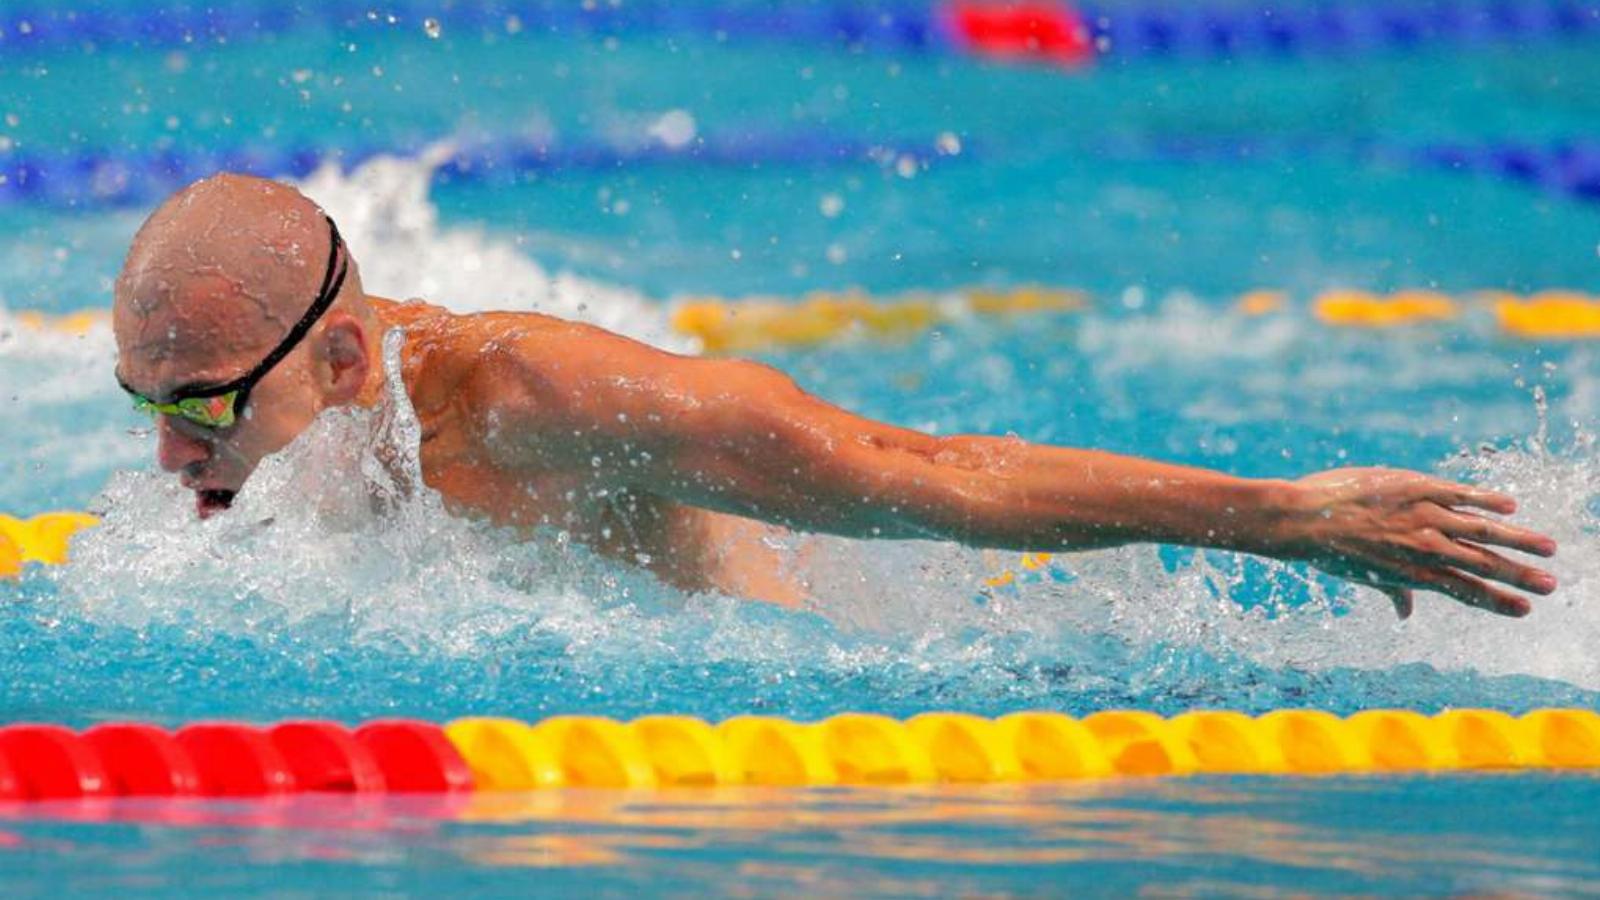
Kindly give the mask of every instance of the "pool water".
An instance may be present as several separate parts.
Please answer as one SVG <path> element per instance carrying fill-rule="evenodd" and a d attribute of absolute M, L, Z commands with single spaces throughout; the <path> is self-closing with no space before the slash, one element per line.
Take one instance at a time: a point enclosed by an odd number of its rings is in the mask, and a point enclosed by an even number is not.
<path fill-rule="evenodd" d="M 0 873 L 79 894 L 166 895 L 176 866 L 187 893 L 388 895 L 454 892 L 567 895 L 820 896 L 1056 895 L 1067 885 L 1096 896 L 1244 896 L 1316 893 L 1404 896 L 1447 895 L 1578 896 L 1600 889 L 1591 776 L 1374 778 L 1370 779 L 1195 779 L 1029 787 L 684 791 L 668 794 L 570 791 L 555 795 L 480 795 L 464 805 L 419 797 L 362 803 L 308 796 L 277 804 L 117 804 L 94 819 L 75 808 L 0 824 Z"/>
<path fill-rule="evenodd" d="M 153 469 L 153 438 L 114 386 L 110 333 L 46 334 L 22 328 L 16 311 L 104 309 L 128 239 L 150 206 L 0 204 L 0 512 L 94 509 L 107 525 L 80 538 L 71 565 L 0 586 L 0 719 L 53 721 L 417 717 L 764 713 L 811 719 L 848 709 L 880 712 L 1236 708 L 1600 707 L 1600 616 L 1595 609 L 1600 361 L 1589 344 L 1513 341 L 1476 305 L 1459 320 L 1373 332 L 1321 324 L 1304 301 L 1327 287 L 1600 291 L 1600 204 L 1516 181 L 1413 165 L 1360 147 L 1588 139 L 1599 107 L 1592 40 L 1431 46 L 1408 53 L 1214 61 L 1138 59 L 1081 72 L 679 33 L 578 39 L 450 25 L 432 39 L 413 17 L 379 18 L 247 40 L 0 57 L 0 153 L 151 152 L 243 145 L 404 150 L 353 169 L 323 168 L 300 183 L 338 219 L 372 291 L 468 308 L 526 308 L 579 317 L 682 351 L 694 346 L 668 324 L 678 300 L 858 288 L 876 295 L 1035 284 L 1088 290 L 1088 311 L 960 320 L 892 343 L 863 339 L 761 354 L 813 392 L 860 413 L 939 433 L 1009 433 L 1280 478 L 1338 465 L 1397 464 L 1478 480 L 1518 495 L 1526 522 L 1561 540 L 1560 591 L 1515 623 L 1424 596 L 1412 621 L 1396 624 L 1385 601 L 1291 566 L 1149 546 L 1075 555 L 1026 571 L 1014 556 L 919 542 L 861 543 L 823 538 L 813 604 L 800 612 L 675 591 L 551 536 L 528 545 L 443 515 L 425 493 L 375 512 L 360 502 L 368 422 L 336 413 L 260 472 L 231 515 L 197 524 L 175 484 Z M 1597 889 L 1592 777 L 1496 774 L 1425 779 L 1203 780 L 1029 789 L 516 799 L 494 810 L 295 802 L 281 807 L 63 808 L 0 811 L 0 872 L 25 890 L 66 882 L 89 891 L 198 889 L 401 891 L 496 886 L 738 893 L 1038 893 L 1068 879 L 1108 892 L 1242 893 L 1252 886 L 1328 893 L 1583 892 Z M 590 153 L 516 178 L 450 179 L 440 146 L 531 134 Z M 687 133 L 712 143 L 760 134 L 757 145 L 867 149 L 607 164 L 606 153 Z M 1304 143 L 1297 153 L 1184 156 L 1163 150 L 1181 141 Z M 1291 291 L 1288 311 L 1250 317 L 1232 302 L 1257 287 Z M 1023 577 L 998 590 L 984 582 L 1009 568 Z"/>

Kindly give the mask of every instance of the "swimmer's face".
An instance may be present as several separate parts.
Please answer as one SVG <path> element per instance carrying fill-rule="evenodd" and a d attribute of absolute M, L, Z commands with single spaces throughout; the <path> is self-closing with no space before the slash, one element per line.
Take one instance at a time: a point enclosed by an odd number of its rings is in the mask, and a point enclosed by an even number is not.
<path fill-rule="evenodd" d="M 323 409 L 355 400 L 368 373 L 363 327 L 353 316 L 338 309 L 329 312 L 312 332 L 252 388 L 231 426 L 214 430 L 173 415 L 156 415 L 158 463 L 195 494 L 197 514 L 203 519 L 227 507 L 263 458 L 292 442 Z M 277 346 L 293 323 L 264 318 L 260 307 L 237 295 L 237 285 L 223 278 L 203 275 L 184 279 L 180 285 L 136 286 L 117 298 L 113 318 L 119 358 L 117 375 L 128 388 L 157 403 L 180 398 L 187 390 L 228 383 L 253 369 Z"/>
<path fill-rule="evenodd" d="M 136 233 L 114 293 L 113 323 L 119 354 L 117 376 L 139 406 L 156 412 L 159 463 L 195 493 L 198 512 L 203 518 L 227 507 L 263 458 L 292 442 L 324 408 L 355 401 L 372 371 L 363 321 L 372 321 L 356 269 L 333 224 L 317 206 L 291 187 L 265 179 L 222 173 L 189 186 L 164 202 Z M 248 391 L 230 407 L 217 389 Z"/>

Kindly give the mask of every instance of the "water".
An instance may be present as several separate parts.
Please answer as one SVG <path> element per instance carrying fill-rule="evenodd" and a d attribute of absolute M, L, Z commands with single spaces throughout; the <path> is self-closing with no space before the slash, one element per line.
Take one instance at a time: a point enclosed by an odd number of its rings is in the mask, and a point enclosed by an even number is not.
<path fill-rule="evenodd" d="M 118 804 L 95 820 L 68 809 L 53 821 L 0 822 L 0 874 L 41 878 L 72 893 L 144 895 L 168 891 L 167 872 L 181 863 L 185 892 L 381 895 L 457 891 L 627 897 L 642 888 L 668 896 L 842 896 L 1055 895 L 1065 889 L 1105 896 L 1278 896 L 1285 885 L 1331 893 L 1394 896 L 1481 894 L 1576 896 L 1600 889 L 1592 805 L 1596 781 L 1581 776 L 1490 777 L 1415 779 L 1203 779 L 1050 787 L 766 790 L 635 795 L 573 791 L 556 796 L 481 796 L 465 804 L 412 798 L 356 804 L 309 797 L 269 807 Z"/>
<path fill-rule="evenodd" d="M 300 185 L 338 219 L 371 291 L 469 309 L 530 308 L 588 320 L 676 350 L 693 349 L 667 322 L 675 297 L 860 287 L 875 292 L 1037 282 L 1093 291 L 1090 312 L 957 322 L 907 340 L 764 354 L 809 389 L 856 412 L 939 433 L 1007 433 L 1282 478 L 1336 465 L 1387 463 L 1453 474 L 1516 493 L 1526 522 L 1561 540 L 1560 591 L 1515 623 L 1424 596 L 1412 621 L 1396 624 L 1386 601 L 1294 568 L 1221 554 L 1138 547 L 1064 557 L 1010 589 L 983 588 L 1016 557 L 919 542 L 873 544 L 822 539 L 815 601 L 800 612 L 675 591 L 549 535 L 531 544 L 439 513 L 437 500 L 364 452 L 405 433 L 338 412 L 262 468 L 231 514 L 199 524 L 172 480 L 152 470 L 153 438 L 114 387 L 110 333 L 43 335 L 18 328 L 14 311 L 102 308 L 141 209 L 0 208 L 0 511 L 90 508 L 107 516 L 67 567 L 0 587 L 0 718 L 67 722 L 236 718 L 685 713 L 714 718 L 749 712 L 816 718 L 849 708 L 883 712 L 1231 708 L 1599 707 L 1594 421 L 1600 410 L 1600 360 L 1589 345 L 1509 341 L 1479 307 L 1459 321 L 1379 333 L 1329 329 L 1303 307 L 1259 318 L 1231 310 L 1233 296 L 1266 285 L 1307 295 L 1326 286 L 1599 290 L 1600 207 L 1514 183 L 1322 153 L 1301 158 L 1189 161 L 1121 152 L 1177 137 L 1424 141 L 1582 137 L 1596 110 L 1593 44 L 1494 45 L 1369 58 L 1193 64 L 1149 62 L 1080 73 L 655 34 L 577 41 L 379 22 L 233 44 L 15 57 L 0 62 L 0 133 L 20 149 L 207 147 L 235 142 L 412 148 L 407 157 L 317 171 Z M 745 861 L 721 892 L 1031 892 L 1073 878 L 1115 894 L 1147 877 L 1169 892 L 1234 893 L 1274 883 L 1316 892 L 1594 891 L 1593 779 L 1529 775 L 1425 779 L 1227 780 L 946 793 L 808 792 L 774 797 L 525 799 L 491 821 L 423 804 L 372 820 L 362 808 L 296 803 L 271 813 L 200 803 L 189 817 L 116 805 L 109 824 L 60 807 L 0 823 L 0 871 L 25 891 L 64 877 L 90 891 L 161 890 L 174 870 L 194 870 L 193 888 L 396 891 L 518 884 L 619 893 L 647 885 L 690 892 Z M 449 148 L 497 134 L 546 134 L 587 147 L 759 131 L 928 147 L 926 167 L 890 158 L 731 164 L 687 161 L 555 169 L 507 184 L 430 180 Z"/>

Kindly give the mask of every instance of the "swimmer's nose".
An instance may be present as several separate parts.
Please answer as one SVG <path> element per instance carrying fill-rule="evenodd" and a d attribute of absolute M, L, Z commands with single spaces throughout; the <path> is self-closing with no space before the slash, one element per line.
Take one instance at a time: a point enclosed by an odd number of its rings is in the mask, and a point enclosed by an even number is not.
<path fill-rule="evenodd" d="M 211 455 L 211 448 L 208 442 L 186 434 L 174 424 L 170 417 L 163 416 L 158 419 L 157 432 L 158 438 L 157 457 L 159 465 L 168 472 L 177 473 L 189 466 L 207 460 Z"/>

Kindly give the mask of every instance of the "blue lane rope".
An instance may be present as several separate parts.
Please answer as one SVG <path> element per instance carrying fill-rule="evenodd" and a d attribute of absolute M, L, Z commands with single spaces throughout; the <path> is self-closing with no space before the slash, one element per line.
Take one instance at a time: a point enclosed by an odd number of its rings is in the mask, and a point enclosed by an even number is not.
<path fill-rule="evenodd" d="M 1174 4 L 1131 10 L 1079 7 L 1109 56 L 1175 56 L 1227 58 L 1254 56 L 1340 55 L 1366 51 L 1407 50 L 1431 44 L 1472 44 L 1600 35 L 1600 3 L 1584 0 L 1416 0 L 1408 3 L 1340 3 L 1191 6 Z"/>
<path fill-rule="evenodd" d="M 653 138 L 633 144 L 590 142 L 549 142 L 519 137 L 468 143 L 452 153 L 434 172 L 439 183 L 512 183 L 545 173 L 654 165 L 688 165 L 733 167 L 871 164 L 898 169 L 911 165 L 918 170 L 957 158 L 940 153 L 934 139 L 868 142 L 817 131 L 746 132 L 701 135 L 682 146 L 671 146 Z M 350 169 L 380 154 L 414 155 L 421 147 L 361 147 L 342 149 L 244 145 L 209 149 L 164 149 L 148 152 L 0 153 L 0 205 L 25 204 L 61 208 L 112 208 L 150 203 L 197 179 L 222 171 L 302 179 L 330 160 Z"/>
<path fill-rule="evenodd" d="M 398 28 L 420 35 L 425 18 L 436 19 L 445 33 L 505 32 L 512 23 L 522 32 L 570 36 L 669 33 L 705 35 L 724 40 L 772 39 L 905 53 L 963 52 L 965 42 L 950 31 L 947 5 L 909 0 L 796 3 L 703 3 L 642 0 L 584 5 L 563 0 L 480 0 L 440 3 L 411 0 L 325 0 L 288 4 L 266 0 L 249 0 L 224 6 L 184 5 L 152 10 L 90 6 L 76 9 L 43 4 L 0 12 L 0 52 L 80 50 L 87 45 L 180 46 L 196 42 L 233 41 L 284 34 L 299 29 Z M 1227 0 L 1213 6 L 1149 2 L 1145 5 L 1070 3 L 1095 34 L 1100 55 L 1111 58 L 1293 56 L 1407 50 L 1426 45 L 1520 42 L 1556 37 L 1600 36 L 1600 0 L 1430 0 L 1293 3 Z"/>
<path fill-rule="evenodd" d="M 935 140 L 870 142 L 819 131 L 739 132 L 701 135 L 680 148 L 651 139 L 635 143 L 547 142 L 523 138 L 504 138 L 467 144 L 450 155 L 434 173 L 441 184 L 512 184 L 545 174 L 579 170 L 598 171 L 634 166 L 669 165 L 740 167 L 773 166 L 795 167 L 870 164 L 898 170 L 909 164 L 920 170 L 937 164 L 986 154 L 965 141 L 958 157 L 942 156 Z M 1146 160 L 1186 163 L 1227 162 L 1242 163 L 1313 157 L 1348 159 L 1357 163 L 1440 170 L 1503 179 L 1584 202 L 1600 203 L 1600 139 L 1577 140 L 1404 143 L 1395 141 L 1313 138 L 1299 139 L 1179 138 L 1105 144 L 1085 151 L 1102 160 Z M 414 155 L 421 147 L 367 147 L 342 149 L 243 145 L 209 149 L 164 149 L 148 152 L 0 153 L 0 204 L 92 209 L 148 204 L 195 180 L 222 170 L 302 179 L 324 163 L 334 160 L 349 169 L 381 153 Z"/>
<path fill-rule="evenodd" d="M 1435 169 L 1507 180 L 1585 202 L 1600 202 L 1600 139 L 1554 140 L 1543 143 L 1520 141 L 1436 142 L 1413 144 L 1395 141 L 1324 138 L 1290 139 L 1178 138 L 1103 146 L 1098 152 L 1106 158 L 1141 159 L 1177 162 L 1255 162 L 1313 157 L 1342 157 L 1369 164 Z"/>
<path fill-rule="evenodd" d="M 0 14 L 0 48 L 41 49 L 113 42 L 165 46 L 208 40 L 232 40 L 318 28 L 338 30 L 393 26 L 418 31 L 427 18 L 437 21 L 443 33 L 515 30 L 556 35 L 621 35 L 633 33 L 694 33 L 727 38 L 782 38 L 908 50 L 928 49 L 946 37 L 930 5 L 912 0 L 786 4 L 708 4 L 643 0 L 582 4 L 552 0 L 472 0 L 448 4 L 394 0 L 330 0 L 289 4 L 248 0 L 225 8 L 181 5 L 151 10 L 88 8 L 23 8 Z"/>

